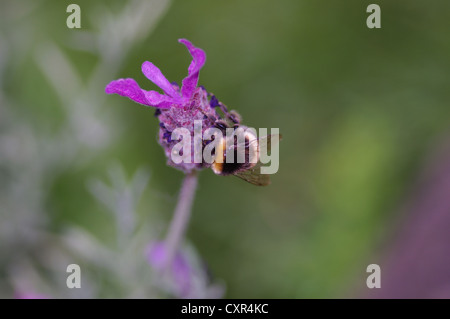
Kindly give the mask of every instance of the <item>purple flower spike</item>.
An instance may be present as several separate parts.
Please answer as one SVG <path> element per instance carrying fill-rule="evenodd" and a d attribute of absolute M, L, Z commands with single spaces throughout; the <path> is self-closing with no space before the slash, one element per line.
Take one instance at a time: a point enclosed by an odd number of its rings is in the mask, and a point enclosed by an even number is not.
<path fill-rule="evenodd" d="M 175 254 L 175 257 L 172 266 L 172 273 L 176 290 L 176 294 L 180 297 L 188 297 L 190 291 L 193 272 L 187 261 L 186 257 L 181 253 Z M 166 255 L 166 250 L 163 242 L 157 242 L 150 245 L 147 252 L 147 257 L 150 264 L 152 266 L 157 270 L 162 270 L 165 261 Z"/>
<path fill-rule="evenodd" d="M 127 97 L 136 102 L 144 105 L 157 108 L 155 114 L 160 122 L 159 143 L 164 149 L 169 165 L 179 169 L 186 173 L 196 170 L 210 167 L 210 163 L 196 163 L 192 157 L 191 163 L 174 163 L 171 158 L 171 152 L 173 147 L 178 141 L 171 139 L 171 134 L 176 128 L 183 127 L 188 129 L 194 137 L 194 121 L 202 121 L 202 133 L 207 129 L 213 126 L 218 115 L 215 110 L 210 107 L 209 97 L 213 96 L 202 87 L 198 87 L 199 74 L 206 61 L 206 53 L 201 49 L 196 47 L 189 41 L 185 39 L 179 39 L 179 42 L 185 45 L 192 58 L 192 60 L 188 68 L 188 74 L 182 81 L 181 89 L 175 82 L 171 83 L 153 63 L 147 61 L 142 64 L 142 71 L 145 76 L 162 90 L 162 93 L 152 90 L 148 91 L 141 89 L 135 80 L 129 78 L 125 79 L 120 79 L 110 82 L 106 87 L 105 92 L 109 94 L 117 94 Z M 213 97 L 212 105 L 218 105 L 217 99 Z"/>

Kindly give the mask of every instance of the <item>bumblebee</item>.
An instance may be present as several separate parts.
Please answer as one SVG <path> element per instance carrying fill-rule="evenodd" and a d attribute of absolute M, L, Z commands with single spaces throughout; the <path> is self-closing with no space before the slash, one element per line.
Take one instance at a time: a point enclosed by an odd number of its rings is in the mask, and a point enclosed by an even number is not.
<path fill-rule="evenodd" d="M 234 175 L 254 185 L 261 186 L 265 186 L 270 184 L 270 178 L 268 174 L 261 174 L 260 149 L 270 150 L 272 138 L 277 142 L 281 139 L 281 135 L 275 134 L 266 136 L 258 139 L 255 134 L 248 130 L 246 126 L 240 125 L 241 117 L 234 111 L 228 111 L 225 105 L 219 102 L 219 106 L 225 116 L 226 120 L 224 120 L 218 116 L 215 120 L 214 126 L 222 131 L 222 137 L 217 143 L 214 160 L 211 167 L 215 174 L 223 176 Z M 235 130 L 242 129 L 244 133 L 244 142 L 238 143 L 236 136 L 234 134 L 233 140 L 227 140 L 226 131 L 229 127 Z M 245 149 L 245 158 L 244 162 L 240 163 L 236 160 L 238 156 L 238 150 Z M 226 157 L 232 153 L 233 161 L 227 162 Z"/>

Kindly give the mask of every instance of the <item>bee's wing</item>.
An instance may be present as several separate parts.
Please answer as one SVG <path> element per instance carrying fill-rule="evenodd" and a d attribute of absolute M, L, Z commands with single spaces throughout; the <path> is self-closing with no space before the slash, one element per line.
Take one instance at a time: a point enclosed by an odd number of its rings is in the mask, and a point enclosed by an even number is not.
<path fill-rule="evenodd" d="M 277 143 L 282 139 L 282 135 L 280 134 L 272 134 L 260 138 L 258 139 L 259 143 L 259 147 L 260 151 L 262 147 L 264 149 L 268 152 L 271 148 L 272 143 Z"/>
<path fill-rule="evenodd" d="M 266 186 L 270 184 L 270 178 L 269 174 L 261 174 L 260 170 L 262 163 L 258 161 L 254 167 L 250 169 L 236 172 L 234 175 L 252 184 L 259 186 Z M 268 135 L 259 139 L 259 149 L 261 149 L 261 144 L 266 151 L 270 150 L 272 142 L 276 143 L 280 141 L 282 136 L 278 134 L 274 134 L 272 135 Z M 254 141 L 250 141 L 250 143 L 257 141 L 255 139 Z"/>
<path fill-rule="evenodd" d="M 266 186 L 270 184 L 270 176 L 267 174 L 261 174 L 260 172 L 260 168 L 261 164 L 257 163 L 253 168 L 247 170 L 241 171 L 239 171 L 233 174 L 233 175 L 238 177 L 254 185 L 261 186 Z"/>

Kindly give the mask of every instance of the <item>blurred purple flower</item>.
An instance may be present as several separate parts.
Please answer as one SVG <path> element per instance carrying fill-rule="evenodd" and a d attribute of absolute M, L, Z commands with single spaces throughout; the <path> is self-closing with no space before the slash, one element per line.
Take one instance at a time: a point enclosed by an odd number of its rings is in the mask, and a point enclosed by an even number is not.
<path fill-rule="evenodd" d="M 14 296 L 15 299 L 50 299 L 49 297 L 45 295 L 28 292 L 23 292 L 25 293 L 16 293 Z"/>
<path fill-rule="evenodd" d="M 175 256 L 172 265 L 171 272 L 175 286 L 176 291 L 176 295 L 182 298 L 187 298 L 190 292 L 192 284 L 193 271 L 188 262 L 187 258 L 179 251 Z M 165 245 L 163 242 L 157 242 L 152 244 L 148 247 L 147 254 L 148 261 L 152 267 L 156 270 L 162 271 L 163 270 L 167 255 Z"/>
<path fill-rule="evenodd" d="M 189 163 L 182 163 L 176 164 L 171 159 L 171 155 L 172 147 L 179 142 L 171 139 L 171 134 L 175 128 L 184 127 L 194 135 L 194 121 L 202 121 L 202 133 L 214 124 L 214 119 L 217 115 L 214 107 L 220 104 L 214 95 L 208 93 L 203 86 L 198 87 L 199 72 L 205 63 L 206 59 L 206 54 L 202 49 L 195 47 L 192 43 L 185 39 L 179 39 L 179 42 L 185 45 L 192 57 L 192 61 L 189 66 L 188 71 L 188 75 L 183 79 L 181 88 L 175 83 L 169 82 L 159 69 L 152 63 L 147 61 L 142 64 L 142 71 L 144 75 L 161 89 L 164 94 L 154 91 L 148 91 L 141 89 L 135 80 L 130 78 L 116 80 L 109 83 L 104 91 L 108 94 L 117 94 L 127 97 L 136 102 L 144 105 L 157 108 L 155 114 L 160 121 L 159 142 L 164 149 L 169 165 L 179 169 L 186 173 L 196 170 L 211 167 L 208 163 L 197 163 L 193 160 Z"/>

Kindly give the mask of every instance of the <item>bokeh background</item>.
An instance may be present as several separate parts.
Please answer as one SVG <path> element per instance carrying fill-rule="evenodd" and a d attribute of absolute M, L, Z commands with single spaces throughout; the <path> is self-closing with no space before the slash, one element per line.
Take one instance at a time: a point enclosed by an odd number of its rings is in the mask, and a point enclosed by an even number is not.
<path fill-rule="evenodd" d="M 375 262 L 382 268 L 400 228 L 408 226 L 409 212 L 404 204 L 423 194 L 445 193 L 415 215 L 425 215 L 447 197 L 448 189 L 433 182 L 441 173 L 426 178 L 430 165 L 448 165 L 448 160 L 431 161 L 449 138 L 450 110 L 450 26 L 448 1 L 310 1 L 181 1 L 75 1 L 81 8 L 81 29 L 66 28 L 66 7 L 74 1 L 1 1 L 0 13 L 0 297 L 43 296 L 53 298 L 164 297 L 171 296 L 155 276 L 145 257 L 146 244 L 164 238 L 174 207 L 183 174 L 165 165 L 166 159 L 156 139 L 158 124 L 151 110 L 119 96 L 106 96 L 103 89 L 110 80 L 132 76 L 144 89 L 157 89 L 139 71 L 143 60 L 155 63 L 170 81 L 182 81 L 191 58 L 177 39 L 186 38 L 207 52 L 207 61 L 198 81 L 231 108 L 240 112 L 247 126 L 280 128 L 283 138 L 280 147 L 280 169 L 267 188 L 256 187 L 238 179 L 215 176 L 211 171 L 202 171 L 185 247 L 199 268 L 198 296 L 236 298 L 326 298 L 367 296 L 366 266 Z M 66 265 L 77 262 L 82 268 L 82 289 L 66 289 Z M 366 7 L 373 2 L 381 6 L 381 29 L 366 28 Z M 408 265 L 422 258 L 415 253 L 436 246 L 425 234 L 419 250 L 412 246 Z M 448 266 L 450 255 L 444 237 L 441 251 L 428 259 Z M 422 277 L 428 283 L 427 264 L 408 281 Z M 437 282 L 449 285 L 450 276 L 437 278 Z M 396 285 L 400 297 L 404 282 L 397 280 Z M 447 221 L 450 210 L 443 210 L 441 218 Z M 421 176 L 429 183 L 423 186 Z"/>

